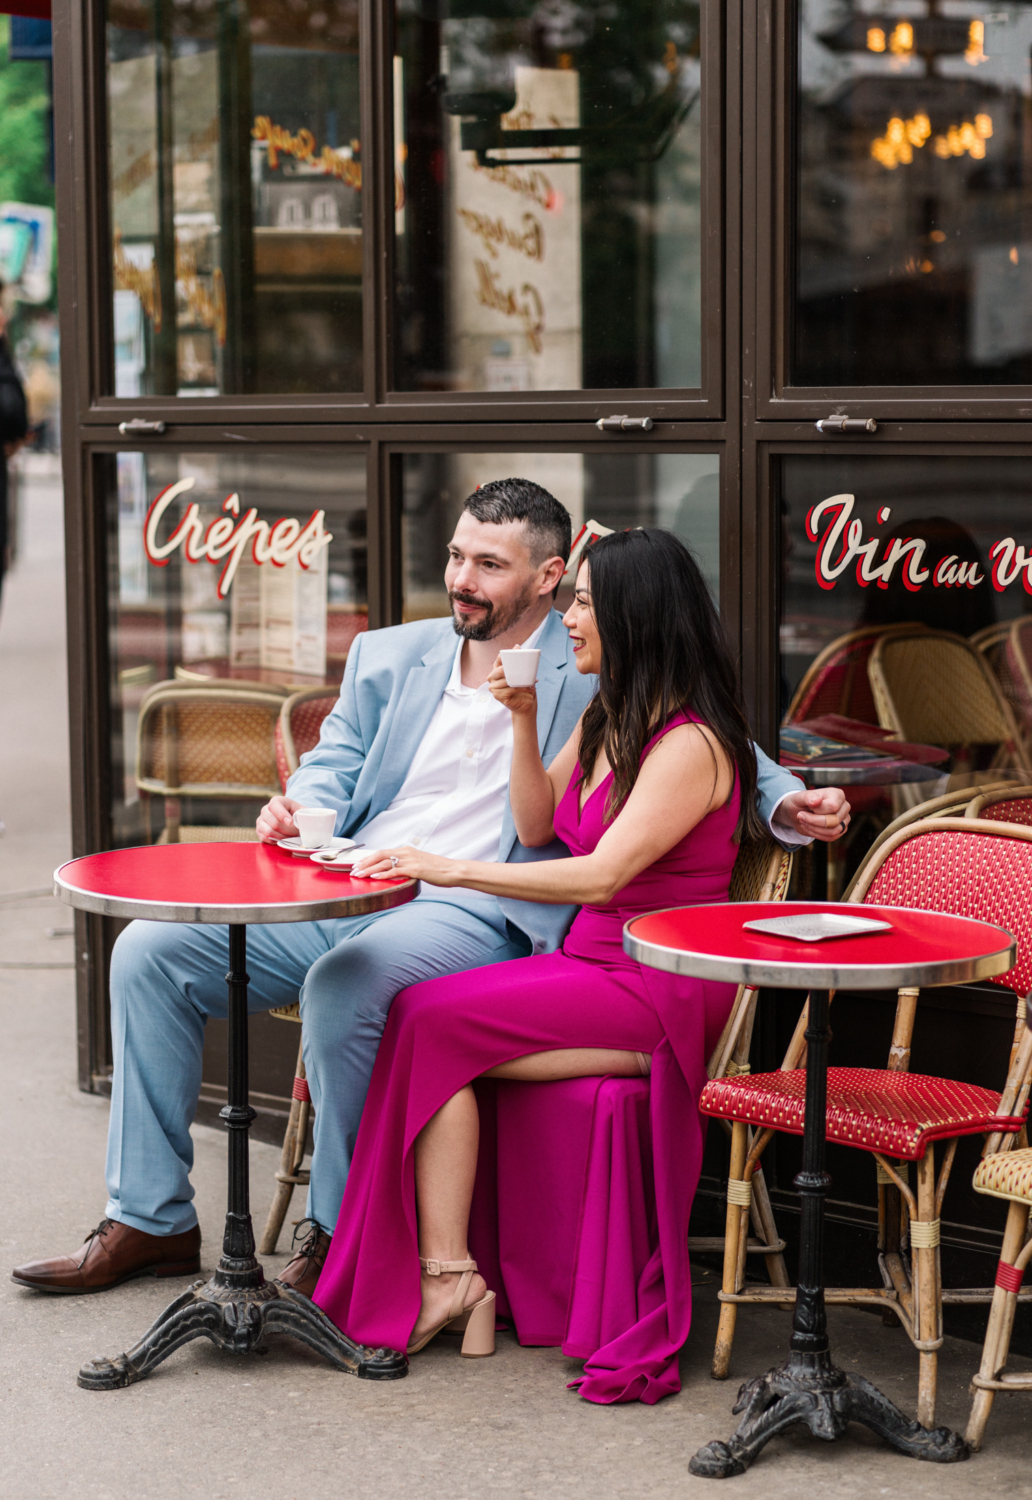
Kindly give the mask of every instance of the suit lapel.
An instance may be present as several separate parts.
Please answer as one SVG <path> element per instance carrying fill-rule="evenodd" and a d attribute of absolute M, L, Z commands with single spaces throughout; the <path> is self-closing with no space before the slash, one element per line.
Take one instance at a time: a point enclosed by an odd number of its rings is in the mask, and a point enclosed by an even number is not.
<path fill-rule="evenodd" d="M 557 611 L 552 610 L 547 618 L 539 640 L 541 655 L 538 675 L 537 692 L 538 703 L 537 722 L 539 749 L 544 753 L 564 682 L 568 671 L 568 636 Z"/>
<path fill-rule="evenodd" d="M 375 816 L 390 804 L 399 791 L 412 764 L 415 754 L 437 708 L 451 673 L 458 642 L 454 635 L 449 635 L 424 655 L 420 665 L 411 668 L 396 702 L 368 816 Z"/>

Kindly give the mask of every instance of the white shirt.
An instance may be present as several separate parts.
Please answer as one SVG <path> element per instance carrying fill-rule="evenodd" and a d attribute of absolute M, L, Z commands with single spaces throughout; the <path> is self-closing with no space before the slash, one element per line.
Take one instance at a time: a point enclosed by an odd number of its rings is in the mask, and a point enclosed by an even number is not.
<path fill-rule="evenodd" d="M 511 766 L 513 740 L 511 713 L 493 697 L 486 682 L 476 689 L 461 684 L 461 638 L 457 644 L 450 678 L 395 799 L 355 835 L 368 849 L 412 846 L 445 857 L 494 862 L 498 860 Z M 536 647 L 544 623 L 522 644 Z M 491 901 L 495 898 L 463 890 L 463 895 Z"/>

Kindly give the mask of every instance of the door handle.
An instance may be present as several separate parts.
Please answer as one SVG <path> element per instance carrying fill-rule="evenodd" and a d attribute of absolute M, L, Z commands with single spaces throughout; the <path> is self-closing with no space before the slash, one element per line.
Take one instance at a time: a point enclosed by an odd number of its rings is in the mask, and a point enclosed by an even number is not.
<path fill-rule="evenodd" d="M 819 420 L 815 424 L 816 429 L 823 435 L 831 433 L 864 432 L 875 433 L 878 429 L 878 423 L 874 418 L 862 419 L 855 419 L 842 415 L 836 415 Z"/>
<path fill-rule="evenodd" d="M 142 418 L 135 418 L 128 421 L 121 422 L 118 426 L 119 433 L 123 436 L 161 435 L 165 433 L 167 424 L 160 420 L 150 420 Z"/>
<path fill-rule="evenodd" d="M 601 418 L 594 424 L 600 432 L 615 431 L 651 431 L 654 425 L 652 417 L 632 417 L 625 415 L 616 415 L 605 418 Z"/>

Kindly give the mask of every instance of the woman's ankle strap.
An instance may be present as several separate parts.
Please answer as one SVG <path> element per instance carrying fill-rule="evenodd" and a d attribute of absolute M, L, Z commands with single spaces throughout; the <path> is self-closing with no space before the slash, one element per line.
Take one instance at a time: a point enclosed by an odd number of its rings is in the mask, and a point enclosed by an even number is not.
<path fill-rule="evenodd" d="M 431 1276 L 437 1276 L 448 1273 L 465 1272 L 477 1272 L 477 1263 L 471 1259 L 460 1261 L 443 1261 L 435 1259 L 425 1259 L 420 1257 L 420 1266 Z"/>

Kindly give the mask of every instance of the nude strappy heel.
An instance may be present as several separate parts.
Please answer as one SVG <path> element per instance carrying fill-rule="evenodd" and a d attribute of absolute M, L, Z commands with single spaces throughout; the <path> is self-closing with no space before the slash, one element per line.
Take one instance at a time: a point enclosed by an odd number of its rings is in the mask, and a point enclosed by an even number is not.
<path fill-rule="evenodd" d="M 495 1292 L 490 1290 L 470 1308 L 464 1307 L 464 1299 L 477 1268 L 477 1263 L 472 1260 L 450 1262 L 420 1258 L 420 1265 L 431 1276 L 459 1272 L 464 1273 L 457 1284 L 447 1317 L 423 1336 L 420 1340 L 409 1345 L 406 1352 L 409 1356 L 422 1349 L 429 1341 L 446 1328 L 464 1334 L 460 1352 L 463 1357 L 475 1358 L 493 1355 L 495 1351 Z"/>

